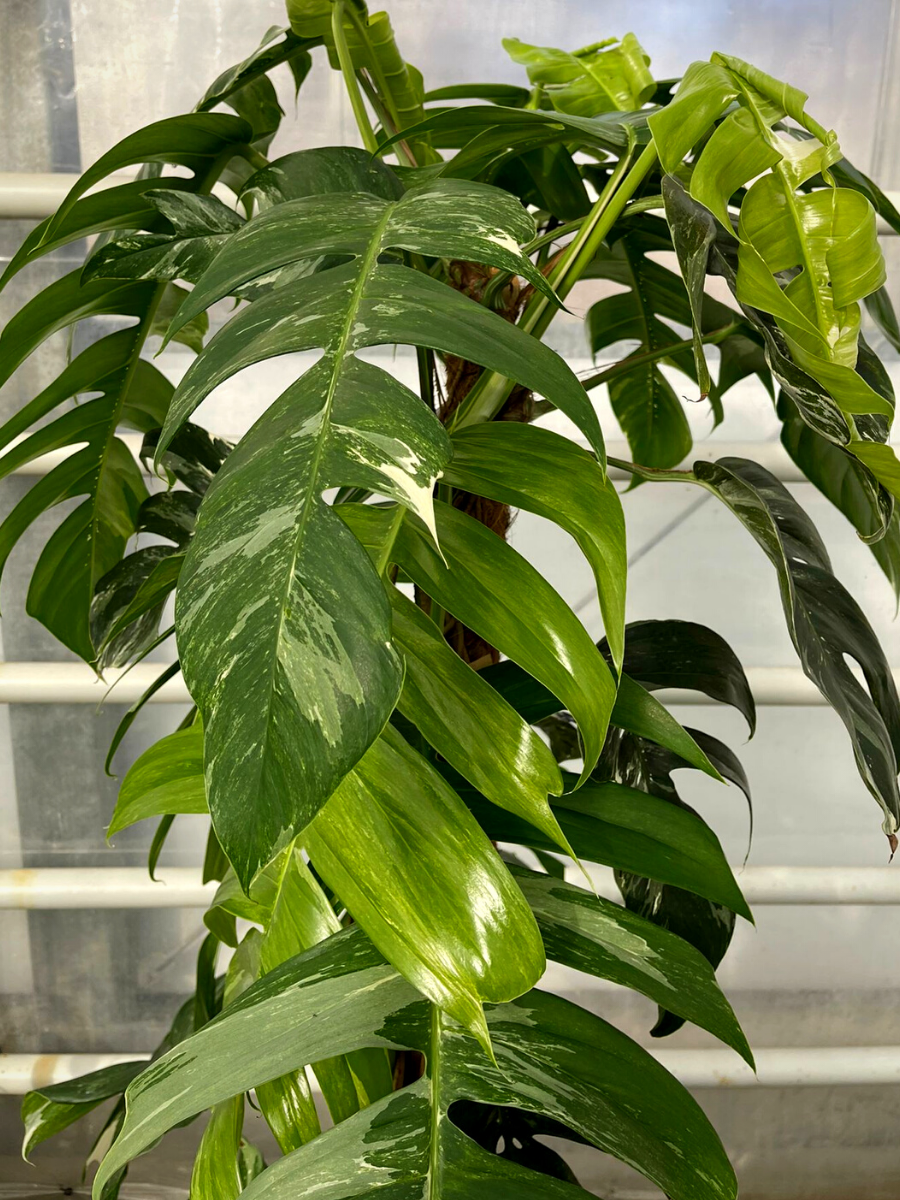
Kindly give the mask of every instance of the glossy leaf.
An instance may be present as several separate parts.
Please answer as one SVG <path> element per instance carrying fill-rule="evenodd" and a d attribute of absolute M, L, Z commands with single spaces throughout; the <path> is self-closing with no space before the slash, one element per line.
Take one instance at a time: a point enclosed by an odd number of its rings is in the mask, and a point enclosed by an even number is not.
<path fill-rule="evenodd" d="M 509 1000 L 525 992 L 544 972 L 544 953 L 531 913 L 498 856 L 462 802 L 434 770 L 390 727 L 341 785 L 303 836 L 314 864 L 379 949 L 417 988 L 472 1032 L 488 1050 L 489 1038 L 482 1013 L 482 1003 Z"/>
<path fill-rule="evenodd" d="M 734 98 L 740 105 L 719 124 L 704 147 L 691 174 L 690 194 L 732 231 L 727 205 L 734 192 L 755 177 L 741 203 L 737 235 L 739 242 L 737 296 L 741 302 L 771 315 L 779 326 L 795 363 L 825 387 L 843 413 L 892 413 L 892 408 L 856 371 L 860 300 L 883 286 L 885 269 L 877 241 L 874 210 L 862 192 L 833 186 L 798 194 L 797 187 L 841 159 L 835 134 L 828 133 L 805 113 L 806 94 L 780 83 L 738 59 L 717 53 L 710 64 L 694 64 L 690 88 L 687 75 L 674 102 L 651 120 L 654 140 L 669 171 L 686 151 L 686 130 L 702 119 L 707 125 L 695 131 L 704 134 Z M 773 127 L 789 115 L 813 137 L 797 139 Z M 789 272 L 789 282 L 779 282 Z"/>
<path fill-rule="evenodd" d="M 153 816 L 182 813 L 204 813 L 208 811 L 203 779 L 203 731 L 199 725 L 193 725 L 160 740 L 141 755 L 127 773 L 121 786 L 115 812 L 107 833 L 108 838 L 140 820 Z"/>
<path fill-rule="evenodd" d="M 22 1106 L 22 1119 L 25 1127 L 22 1154 L 26 1160 L 35 1147 L 89 1113 L 104 1101 L 120 1094 L 125 1088 L 146 1066 L 144 1059 L 104 1068 L 70 1081 L 33 1090 L 25 1096 Z"/>
<path fill-rule="evenodd" d="M 828 555 L 814 526 L 780 482 L 757 465 L 742 459 L 723 459 L 717 463 L 695 463 L 695 479 L 723 500 L 757 540 L 777 571 L 788 629 L 803 668 L 844 722 L 849 733 L 860 776 L 884 812 L 883 829 L 892 838 L 900 825 L 900 795 L 897 788 L 897 756 L 900 751 L 900 705 L 891 672 L 878 641 L 859 606 L 833 575 Z M 847 664 L 846 657 L 856 661 L 864 673 L 866 688 L 859 682 Z"/>
<path fill-rule="evenodd" d="M 626 633 L 625 671 L 645 688 L 652 690 L 663 688 L 698 691 L 719 702 L 730 705 L 743 715 L 752 737 L 756 723 L 755 703 L 743 667 L 728 643 L 714 631 L 697 623 L 678 620 L 648 620 L 629 623 Z"/>
<path fill-rule="evenodd" d="M 524 558 L 487 528 L 455 509 L 442 503 L 435 505 L 440 553 L 421 522 L 408 516 L 394 533 L 395 518 L 391 510 L 346 504 L 336 510 L 361 540 L 401 568 L 433 600 L 544 684 L 575 715 L 584 742 L 585 779 L 599 757 L 615 698 L 615 681 L 582 624 L 550 585 Z M 520 618 L 523 610 L 530 614 L 527 625 Z"/>
<path fill-rule="evenodd" d="M 585 890 L 523 868 L 509 868 L 522 889 L 536 917 L 549 959 L 564 965 L 633 989 L 713 1034 L 736 1050 L 752 1066 L 753 1056 L 731 1008 L 718 986 L 712 969 L 694 947 L 655 924 Z"/>
<path fill-rule="evenodd" d="M 158 121 L 123 139 L 82 174 L 50 221 L 42 240 L 44 245 L 54 236 L 77 201 L 86 191 L 107 176 L 133 164 L 162 162 L 186 167 L 198 177 L 226 161 L 251 140 L 253 135 L 250 125 L 238 117 L 224 114 L 191 113 Z"/>
<path fill-rule="evenodd" d="M 542 428 L 511 422 L 490 422 L 461 431 L 453 437 L 453 457 L 444 472 L 444 481 L 467 491 L 529 511 L 557 523 L 574 538 L 592 567 L 614 667 L 621 670 L 624 642 L 625 586 L 627 571 L 624 516 L 619 498 L 612 484 L 605 479 L 595 460 L 567 439 Z"/>
<path fill-rule="evenodd" d="M 562 1185 L 483 1151 L 454 1125 L 450 1108 L 456 1100 L 509 1104 L 553 1118 L 584 1139 L 634 1165 L 676 1200 L 734 1197 L 735 1181 L 718 1140 L 692 1098 L 646 1052 L 600 1019 L 557 997 L 534 991 L 512 1004 L 491 1007 L 488 1016 L 497 1065 L 484 1061 L 472 1072 L 473 1041 L 384 966 L 359 932 L 349 930 L 287 965 L 250 988 L 222 1017 L 146 1072 L 130 1087 L 125 1127 L 95 1179 L 94 1194 L 98 1198 L 105 1180 L 173 1124 L 228 1095 L 250 1088 L 278 1069 L 297 1066 L 323 1053 L 338 1054 L 360 1044 L 421 1050 L 427 1057 L 427 1077 L 388 1097 L 268 1168 L 247 1190 L 247 1197 L 321 1194 L 325 1187 L 335 1197 L 363 1196 L 387 1183 L 444 1196 L 476 1179 L 481 1189 L 513 1186 L 531 1195 L 562 1196 Z"/>
<path fill-rule="evenodd" d="M 628 871 L 680 887 L 720 904 L 751 920 L 749 910 L 714 832 L 691 811 L 673 806 L 660 798 L 617 783 L 601 783 L 591 780 L 578 792 L 553 801 L 552 809 L 579 859 Z M 474 791 L 461 787 L 457 789 L 491 840 L 520 844 L 535 849 L 552 850 L 554 845 L 533 827 L 488 803 Z"/>
<path fill-rule="evenodd" d="M 526 67 L 531 84 L 540 87 L 557 111 L 588 117 L 615 110 L 627 112 L 641 108 L 653 95 L 656 85 L 648 69 L 649 60 L 633 33 L 628 33 L 619 41 L 612 39 L 572 52 L 528 45 L 515 38 L 504 38 L 503 47 L 513 60 Z"/>
<path fill-rule="evenodd" d="M 413 723 L 432 746 L 457 770 L 493 802 L 516 813 L 545 832 L 564 850 L 570 852 L 548 804 L 548 794 L 559 795 L 563 789 L 562 777 L 541 739 L 472 668 L 454 653 L 428 617 L 396 589 L 391 589 L 392 636 L 405 661 L 404 685 L 398 703 L 399 711 Z"/>
<path fill-rule="evenodd" d="M 304 197 L 331 193 L 364 192 L 389 200 L 398 200 L 403 193 L 403 185 L 391 168 L 361 149 L 354 147 L 323 147 L 295 152 L 274 160 L 251 176 L 242 190 L 241 198 L 256 201 L 261 209 Z"/>
<path fill-rule="evenodd" d="M 791 398 L 782 390 L 778 400 L 778 412 L 781 419 L 781 443 L 807 479 L 817 487 L 849 520 L 863 540 L 869 544 L 871 551 L 893 587 L 895 595 L 900 595 L 900 521 L 884 501 L 884 495 L 875 478 L 861 460 L 843 447 L 824 438 L 803 420 Z"/>

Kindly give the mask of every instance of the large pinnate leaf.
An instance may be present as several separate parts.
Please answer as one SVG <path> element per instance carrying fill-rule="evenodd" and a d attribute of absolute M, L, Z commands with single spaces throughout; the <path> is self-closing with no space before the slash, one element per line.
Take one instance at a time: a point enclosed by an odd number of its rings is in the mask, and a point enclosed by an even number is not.
<path fill-rule="evenodd" d="M 359 360 L 356 350 L 380 342 L 411 342 L 449 351 L 517 378 L 575 416 L 597 447 L 602 448 L 596 416 L 572 373 L 552 352 L 484 308 L 417 271 L 380 261 L 389 249 L 464 257 L 535 275 L 535 270 L 517 248 L 533 227 L 519 203 L 495 189 L 453 182 L 420 188 L 394 203 L 369 194 L 310 196 L 273 207 L 238 231 L 213 262 L 175 319 L 175 330 L 224 294 L 287 264 L 327 253 L 353 254 L 353 262 L 277 289 L 237 316 L 215 337 L 177 389 L 156 454 L 163 454 L 183 421 L 218 383 L 254 361 L 298 349 L 324 347 L 324 357 L 274 404 L 231 455 L 208 493 L 182 575 L 176 616 L 184 675 L 206 721 L 209 804 L 220 841 L 244 884 L 285 843 L 302 830 L 381 731 L 400 694 L 401 664 L 390 644 L 390 608 L 376 571 L 321 497 L 326 488 L 353 483 L 396 499 L 431 526 L 431 489 L 450 452 L 445 432 L 419 400 L 383 370 Z"/>
<path fill-rule="evenodd" d="M 206 721 L 207 780 L 213 822 L 222 846 L 245 884 L 315 813 L 380 732 L 400 694 L 402 662 L 390 645 L 390 610 L 381 582 L 365 553 L 322 497 L 325 488 L 347 483 L 376 488 L 430 515 L 432 484 L 447 456 L 447 436 L 419 399 L 379 369 L 350 356 L 335 380 L 333 359 L 326 357 L 281 396 L 231 454 L 207 494 L 181 577 L 176 610 L 180 652 L 188 685 Z"/>
<path fill-rule="evenodd" d="M 628 33 L 620 40 L 601 43 L 573 52 L 529 45 L 514 38 L 504 39 L 503 46 L 513 60 L 526 67 L 530 83 L 542 88 L 554 107 L 561 112 L 590 117 L 613 110 L 628 111 L 639 109 L 653 96 L 656 85 L 648 69 L 649 59 L 634 34 Z"/>
<path fill-rule="evenodd" d="M 517 1106 L 553 1119 L 583 1139 L 635 1166 L 674 1200 L 721 1200 L 735 1196 L 735 1179 L 717 1137 L 693 1099 L 647 1053 L 601 1019 L 557 997 L 534 991 L 510 1004 L 492 1006 L 487 1013 L 495 1062 L 484 1059 L 471 1038 L 388 967 L 358 929 L 339 934 L 261 980 L 236 1000 L 222 1016 L 140 1076 L 129 1088 L 126 1124 L 93 1182 L 97 1199 L 107 1179 L 177 1122 L 303 1063 L 365 1046 L 418 1049 L 426 1056 L 426 1077 L 368 1108 L 260 1174 L 247 1191 L 248 1197 L 305 1196 L 362 1197 L 386 1188 L 408 1196 L 476 1195 L 490 1188 L 550 1197 L 571 1195 L 571 1188 L 483 1151 L 454 1124 L 451 1107 L 458 1100 Z"/>

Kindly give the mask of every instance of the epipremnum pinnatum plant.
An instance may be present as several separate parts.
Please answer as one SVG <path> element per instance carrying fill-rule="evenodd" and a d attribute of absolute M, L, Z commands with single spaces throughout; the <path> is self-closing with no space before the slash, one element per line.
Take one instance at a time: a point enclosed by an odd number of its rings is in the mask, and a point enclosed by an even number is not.
<path fill-rule="evenodd" d="M 734 1197 L 735 1176 L 713 1129 L 688 1093 L 640 1047 L 598 1016 L 537 987 L 547 959 L 636 990 L 659 1005 L 658 1036 L 694 1021 L 752 1062 L 747 1042 L 713 975 L 746 905 L 713 831 L 677 794 L 672 771 L 689 767 L 750 790 L 737 756 L 713 736 L 681 727 L 652 693 L 662 687 L 698 689 L 755 721 L 753 699 L 737 657 L 712 629 L 674 619 L 625 624 L 625 522 L 590 392 L 604 383 L 635 460 L 616 464 L 638 481 L 691 483 L 713 492 L 751 534 L 776 572 L 788 629 L 803 668 L 839 715 L 893 845 L 899 821 L 900 706 L 883 652 L 858 605 L 834 575 L 821 537 L 791 494 L 760 465 L 736 457 L 675 469 L 691 451 L 690 427 L 665 365 L 723 421 L 732 385 L 755 374 L 771 392 L 788 454 L 865 539 L 895 590 L 900 589 L 899 466 L 887 442 L 895 402 L 886 371 L 859 331 L 861 301 L 892 344 L 900 346 L 876 235 L 876 213 L 900 231 L 900 216 L 807 111 L 804 93 L 722 53 L 660 84 L 634 35 L 569 52 L 506 41 L 524 86 L 463 84 L 430 92 L 398 49 L 388 16 L 352 0 L 288 0 L 289 24 L 214 83 L 192 113 L 157 122 L 124 139 L 88 170 L 55 214 L 30 233 L 2 281 L 63 244 L 97 234 L 85 263 L 28 301 L 0 337 L 2 380 L 53 333 L 97 316 L 103 331 L 0 430 L 2 474 L 50 450 L 73 447 L 0 525 L 0 564 L 39 514 L 64 506 L 31 578 L 27 610 L 96 670 L 133 663 L 175 635 L 178 659 L 122 721 L 110 758 L 149 695 L 181 667 L 195 707 L 127 772 L 108 833 L 157 817 L 150 872 L 178 813 L 210 813 L 204 880 L 219 880 L 198 962 L 196 987 L 149 1066 L 139 1061 L 28 1095 L 25 1152 L 107 1100 L 114 1103 L 93 1155 L 96 1200 L 115 1198 L 130 1163 L 176 1126 L 210 1109 L 193 1172 L 192 1198 L 567 1196 L 582 1189 L 543 1134 L 590 1144 L 633 1166 L 674 1200 Z M 310 149 L 268 161 L 281 113 L 269 72 L 288 67 L 299 90 L 316 56 L 343 76 L 364 146 Z M 597 646 L 559 594 L 504 538 L 515 508 L 546 517 L 575 539 L 595 575 L 606 638 Z M 254 363 L 304 350 L 309 364 L 234 447 L 192 422 L 195 408 L 221 383 Z M 633 344 L 617 362 L 580 379 L 541 339 L 575 285 L 589 278 L 619 285 L 586 313 L 592 352 Z M 269 1166 L 242 1135 L 245 1096 L 251 1091 L 283 1154 Z M 197 356 L 176 389 L 149 359 L 155 336 L 184 342 Z M 362 351 L 384 345 L 415 348 L 418 386 L 409 388 Z M 626 904 L 598 899 L 568 862 L 614 867 Z M 136 181 L 88 195 L 92 184 L 139 163 Z M 553 407 L 570 420 L 571 439 L 533 422 Z M 335 1124 L 323 1133 L 312 1097 L 313 1074 Z M 207 310 L 228 298 L 232 309 L 211 339 Z M 119 435 L 143 433 L 142 470 Z M 173 592 L 175 624 L 161 628 Z"/>

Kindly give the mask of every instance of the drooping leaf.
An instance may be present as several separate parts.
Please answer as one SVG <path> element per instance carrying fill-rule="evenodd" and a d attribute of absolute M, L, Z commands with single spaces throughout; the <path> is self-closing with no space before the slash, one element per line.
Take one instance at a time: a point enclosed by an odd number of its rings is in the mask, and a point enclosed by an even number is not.
<path fill-rule="evenodd" d="M 822 437 L 799 416 L 796 406 L 786 392 L 781 391 L 778 401 L 778 414 L 782 421 L 781 442 L 792 460 L 799 466 L 805 476 L 846 516 L 862 539 L 868 543 L 872 552 L 891 584 L 896 595 L 900 595 L 900 520 L 885 504 L 884 493 L 873 475 L 858 457 L 849 453 L 841 446 Z M 887 532 L 882 534 L 886 520 Z"/>
<path fill-rule="evenodd" d="M 175 1123 L 282 1070 L 363 1045 L 420 1050 L 427 1057 L 427 1077 L 368 1108 L 269 1168 L 247 1190 L 248 1198 L 331 1194 L 336 1198 L 365 1196 L 387 1185 L 411 1195 L 449 1196 L 476 1181 L 480 1190 L 515 1190 L 537 1196 L 562 1197 L 571 1188 L 483 1151 L 453 1124 L 452 1105 L 462 1098 L 486 1104 L 511 1104 L 556 1120 L 583 1139 L 637 1167 L 675 1200 L 728 1200 L 736 1194 L 733 1174 L 717 1138 L 694 1100 L 648 1054 L 603 1020 L 557 997 L 534 991 L 512 1004 L 492 1006 L 488 1015 L 496 1065 L 484 1060 L 472 1071 L 474 1043 L 387 967 L 357 930 L 342 933 L 259 981 L 214 1022 L 139 1077 L 129 1090 L 127 1122 L 94 1183 L 97 1198 L 106 1179 Z"/>
<path fill-rule="evenodd" d="M 203 730 L 198 724 L 166 736 L 142 754 L 127 773 L 121 785 L 115 811 L 107 833 L 109 838 L 140 820 L 159 815 L 185 813 L 204 813 L 208 811 L 203 778 Z"/>
<path fill-rule="evenodd" d="M 379 949 L 418 989 L 472 1032 L 488 1049 L 489 1041 L 481 1003 L 509 1000 L 525 992 L 544 972 L 544 953 L 532 915 L 498 856 L 458 796 L 390 726 L 338 789 L 303 836 L 314 864 Z"/>
<path fill-rule="evenodd" d="M 89 1113 L 104 1101 L 120 1094 L 126 1087 L 146 1066 L 144 1059 L 103 1068 L 67 1082 L 36 1089 L 27 1093 L 22 1104 L 22 1119 L 25 1128 L 22 1153 L 26 1160 L 35 1147 Z"/>
<path fill-rule="evenodd" d="M 755 704 L 743 667 L 728 643 L 714 631 L 697 623 L 671 619 L 630 622 L 626 629 L 625 671 L 646 689 L 656 690 L 661 688 L 698 691 L 719 702 L 730 705 L 743 715 L 752 737 L 756 723 Z"/>
<path fill-rule="evenodd" d="M 160 162 L 182 166 L 192 171 L 196 179 L 220 166 L 248 145 L 254 133 L 247 122 L 235 116 L 210 113 L 191 113 L 158 121 L 123 139 L 82 174 L 50 221 L 41 242 L 46 245 L 62 225 L 67 215 L 84 193 L 107 176 L 135 164 Z"/>
<path fill-rule="evenodd" d="M 900 797 L 897 786 L 897 757 L 900 752 L 900 703 L 885 655 L 859 606 L 833 575 L 828 555 L 813 524 L 783 485 L 758 465 L 742 459 L 724 459 L 717 463 L 695 463 L 695 479 L 723 500 L 754 536 L 776 569 L 789 632 L 803 668 L 841 718 L 849 733 L 860 776 L 884 812 L 883 828 L 890 839 L 900 826 Z M 867 687 L 859 682 L 845 659 L 854 659 L 862 670 Z"/>
<path fill-rule="evenodd" d="M 566 795 L 552 803 L 553 811 L 577 856 L 582 860 L 628 871 L 680 887 L 720 904 L 751 920 L 749 910 L 714 832 L 690 810 L 679 808 L 658 797 L 617 783 L 601 783 L 591 780 L 578 792 Z M 518 818 L 491 805 L 472 790 L 458 785 L 457 790 L 493 841 L 517 843 L 535 849 L 553 850 L 553 844 L 541 833 Z"/>
<path fill-rule="evenodd" d="M 546 833 L 568 852 L 568 847 L 548 804 L 548 794 L 559 795 L 563 789 L 561 776 L 541 739 L 472 668 L 456 655 L 427 616 L 396 589 L 391 589 L 393 640 L 405 659 L 405 678 L 397 707 L 448 762 L 493 802 L 520 815 Z"/>
<path fill-rule="evenodd" d="M 645 918 L 648 912 L 641 916 L 572 885 L 517 867 L 509 868 L 535 913 L 549 959 L 569 967 L 625 986 L 648 996 L 662 1006 L 712 1033 L 734 1049 L 752 1066 L 753 1056 L 731 1008 L 718 987 L 712 969 L 692 945 Z"/>
<path fill-rule="evenodd" d="M 490 422 L 460 431 L 453 438 L 453 457 L 443 473 L 444 481 L 473 493 L 529 511 L 557 523 L 574 538 L 586 556 L 593 571 L 614 667 L 620 671 L 624 646 L 625 583 L 627 571 L 624 518 L 619 497 L 612 484 L 605 479 L 595 460 L 569 440 L 544 429 L 514 422 Z"/>
<path fill-rule="evenodd" d="M 391 510 L 353 504 L 340 505 L 336 510 L 365 545 L 380 548 L 387 560 L 394 562 L 433 600 L 540 681 L 574 714 L 584 743 L 585 779 L 599 757 L 615 698 L 614 678 L 578 619 L 541 575 L 505 541 L 463 512 L 441 503 L 435 505 L 440 553 L 420 520 L 408 516 L 394 533 L 395 517 Z M 527 611 L 528 621 L 520 618 Z"/>

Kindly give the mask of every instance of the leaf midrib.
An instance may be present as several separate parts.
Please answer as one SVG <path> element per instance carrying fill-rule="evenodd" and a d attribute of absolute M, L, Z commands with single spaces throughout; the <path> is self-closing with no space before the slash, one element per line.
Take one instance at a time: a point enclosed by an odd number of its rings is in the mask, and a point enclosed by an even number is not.
<path fill-rule="evenodd" d="M 297 521 L 294 526 L 294 542 L 289 568 L 285 575 L 285 583 L 280 599 L 273 654 L 270 658 L 265 727 L 261 740 L 258 760 L 257 781 L 262 776 L 271 728 L 270 716 L 275 686 L 277 665 L 280 661 L 279 648 L 282 642 L 289 595 L 293 587 L 297 569 L 297 563 L 304 540 L 306 528 L 319 492 L 316 485 L 326 447 L 330 436 L 330 414 L 356 316 L 358 312 L 369 275 L 381 249 L 382 238 L 395 206 L 389 202 L 373 229 L 371 241 L 365 253 L 358 261 L 358 277 L 353 288 L 337 342 L 333 351 L 334 359 L 324 403 L 320 411 L 322 415 L 320 430 L 308 475 L 308 484 Z"/>

